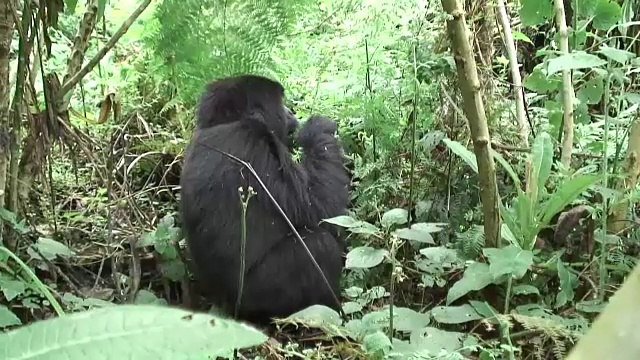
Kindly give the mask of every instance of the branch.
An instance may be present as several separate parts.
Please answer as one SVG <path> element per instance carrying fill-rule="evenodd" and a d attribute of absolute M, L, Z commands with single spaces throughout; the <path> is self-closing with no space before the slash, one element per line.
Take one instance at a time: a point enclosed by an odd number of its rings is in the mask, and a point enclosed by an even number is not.
<path fill-rule="evenodd" d="M 573 143 L 573 130 L 574 120 L 573 101 L 574 91 L 572 82 L 571 71 L 563 68 L 562 72 L 563 88 L 562 92 L 564 113 L 563 114 L 563 136 L 561 156 L 561 162 L 565 168 L 569 168 L 571 162 Z M 559 45 L 561 53 L 565 54 L 569 54 L 568 37 L 568 29 L 566 23 L 565 10 L 563 0 L 554 0 L 554 4 L 556 21 L 560 43 Z"/>
<path fill-rule="evenodd" d="M 512 75 L 513 87 L 516 103 L 516 114 L 520 137 L 524 147 L 529 147 L 526 116 L 524 102 L 524 94 L 522 90 L 522 82 L 517 58 L 517 54 L 509 20 L 506 9 L 504 0 L 498 0 L 497 2 L 499 14 L 499 18 L 504 34 L 504 41 L 509 61 L 510 68 Z"/>
<path fill-rule="evenodd" d="M 68 80 L 62 85 L 61 94 L 63 96 L 73 89 L 80 81 L 83 77 L 87 75 L 116 44 L 120 39 L 128 30 L 133 23 L 148 6 L 151 2 L 151 0 L 144 0 L 121 26 L 103 48 L 100 49 L 90 61 Z"/>

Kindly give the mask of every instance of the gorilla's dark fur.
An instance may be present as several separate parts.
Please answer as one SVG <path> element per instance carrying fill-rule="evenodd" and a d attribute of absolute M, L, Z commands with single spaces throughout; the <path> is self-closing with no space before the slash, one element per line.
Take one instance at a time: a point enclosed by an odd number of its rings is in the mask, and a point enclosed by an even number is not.
<path fill-rule="evenodd" d="M 320 225 L 321 220 L 343 214 L 347 208 L 349 179 L 343 164 L 342 148 L 334 137 L 337 127 L 330 119 L 313 115 L 298 132 L 296 139 L 303 149 L 301 164 L 295 163 L 290 154 L 287 137 L 298 125 L 296 117 L 283 105 L 284 88 L 279 83 L 260 76 L 246 75 L 224 79 L 210 83 L 200 101 L 196 130 L 186 152 L 181 179 L 181 213 L 184 229 L 199 282 L 208 292 L 213 303 L 229 314 L 233 314 L 236 299 L 240 264 L 241 208 L 240 187 L 252 186 L 256 194 L 249 201 L 247 213 L 246 272 L 239 319 L 259 324 L 267 324 L 271 317 L 284 317 L 315 304 L 321 304 L 338 310 L 338 306 L 306 252 L 250 171 L 212 148 L 229 153 L 251 164 L 305 241 L 335 292 L 339 294 L 339 279 L 343 265 L 342 256 L 344 245 L 335 235 L 335 230 L 325 224 Z"/>

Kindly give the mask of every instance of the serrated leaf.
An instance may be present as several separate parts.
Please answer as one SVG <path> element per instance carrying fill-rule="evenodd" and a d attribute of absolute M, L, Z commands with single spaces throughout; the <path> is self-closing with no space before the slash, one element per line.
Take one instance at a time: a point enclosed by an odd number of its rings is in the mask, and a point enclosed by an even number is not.
<path fill-rule="evenodd" d="M 408 222 L 408 211 L 404 209 L 398 208 L 389 210 L 382 215 L 380 223 L 383 227 L 388 228 L 394 225 L 402 225 Z"/>
<path fill-rule="evenodd" d="M 587 174 L 583 175 L 580 175 L 563 182 L 557 190 L 550 196 L 549 200 L 544 203 L 540 212 L 541 226 L 546 226 L 550 221 L 553 216 L 574 200 L 584 191 L 594 184 L 600 179 L 600 175 L 592 175 Z"/>
<path fill-rule="evenodd" d="M 593 68 L 605 65 L 607 62 L 595 55 L 589 54 L 583 51 L 579 51 L 568 54 L 565 54 L 549 60 L 547 70 L 548 76 L 564 70 L 572 70 L 589 68 Z"/>
<path fill-rule="evenodd" d="M 469 150 L 460 143 L 456 141 L 453 141 L 447 138 L 442 140 L 449 148 L 451 151 L 457 155 L 471 167 L 474 171 L 474 172 L 478 173 L 478 167 L 476 157 L 474 153 Z"/>
<path fill-rule="evenodd" d="M 22 323 L 20 319 L 6 306 L 0 304 L 0 329 L 2 329 L 11 326 L 21 325 Z M 3 352 L 0 350 L 0 354 Z"/>
<path fill-rule="evenodd" d="M 603 45 L 602 44 L 598 52 L 606 57 L 619 63 L 623 65 L 627 63 L 630 60 L 636 57 L 634 53 L 627 51 Z"/>
<path fill-rule="evenodd" d="M 361 246 L 353 249 L 347 254 L 346 259 L 345 268 L 369 268 L 374 267 L 380 264 L 388 254 L 388 251 L 383 249 L 376 249 L 372 247 L 366 246 Z"/>
<path fill-rule="evenodd" d="M 447 324 L 460 324 L 468 322 L 482 319 L 482 316 L 476 312 L 476 310 L 469 304 L 458 306 L 438 306 L 432 309 L 431 313 L 433 317 L 438 323 Z"/>
<path fill-rule="evenodd" d="M 138 359 L 173 360 L 202 358 L 227 354 L 236 348 L 244 348 L 259 345 L 267 340 L 267 336 L 248 325 L 202 313 L 196 313 L 176 308 L 160 307 L 145 305 L 120 305 L 76 313 L 36 322 L 0 335 L 0 358 L 4 360 L 33 359 L 52 360 L 61 359 L 104 359 L 106 354 L 113 359 Z"/>
<path fill-rule="evenodd" d="M 523 250 L 513 244 L 502 248 L 485 248 L 483 251 L 488 258 L 490 270 L 494 278 L 497 278 L 503 275 L 510 275 L 518 279 L 522 278 L 533 264 L 533 253 L 528 250 Z"/>
<path fill-rule="evenodd" d="M 494 279 L 487 264 L 475 262 L 469 265 L 465 271 L 462 278 L 455 283 L 453 285 L 449 290 L 447 296 L 447 304 L 449 304 L 472 291 L 477 291 L 482 289 L 489 285 L 494 283 Z"/>

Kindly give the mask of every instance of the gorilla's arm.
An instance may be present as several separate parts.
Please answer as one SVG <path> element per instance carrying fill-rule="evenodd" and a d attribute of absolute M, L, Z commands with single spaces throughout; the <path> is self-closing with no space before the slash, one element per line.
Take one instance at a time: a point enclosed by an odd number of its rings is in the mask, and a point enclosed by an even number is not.
<path fill-rule="evenodd" d="M 265 165 L 259 173 L 266 174 L 271 174 L 265 183 L 274 197 L 295 226 L 307 226 L 314 229 L 322 219 L 336 216 L 343 213 L 348 203 L 348 192 L 349 178 L 343 164 L 342 148 L 334 136 L 337 127 L 332 121 L 324 117 L 314 116 L 309 119 L 300 130 L 297 137 L 303 151 L 302 160 L 300 164 L 295 163 L 289 154 L 285 156 L 271 157 L 279 163 L 278 176 L 273 176 L 273 164 L 269 161 L 254 161 L 254 163 Z"/>

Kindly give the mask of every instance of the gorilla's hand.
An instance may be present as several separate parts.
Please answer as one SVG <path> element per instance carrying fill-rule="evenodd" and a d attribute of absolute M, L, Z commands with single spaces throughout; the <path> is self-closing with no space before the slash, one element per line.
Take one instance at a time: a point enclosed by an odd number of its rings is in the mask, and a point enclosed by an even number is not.
<path fill-rule="evenodd" d="M 333 136 L 337 131 L 337 124 L 329 118 L 322 116 L 318 115 L 314 115 L 308 119 L 300 130 L 298 134 L 298 141 L 302 144 L 308 143 L 314 140 L 318 137 L 324 135 L 328 135 Z"/>

